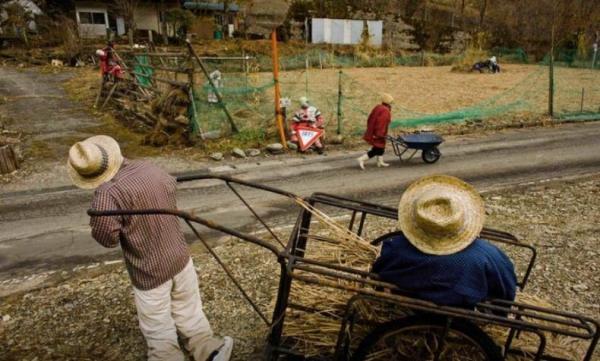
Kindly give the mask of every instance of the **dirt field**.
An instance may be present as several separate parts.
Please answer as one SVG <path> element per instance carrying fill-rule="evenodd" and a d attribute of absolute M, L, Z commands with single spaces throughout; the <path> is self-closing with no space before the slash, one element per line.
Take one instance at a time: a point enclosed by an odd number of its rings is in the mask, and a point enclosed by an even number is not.
<path fill-rule="evenodd" d="M 447 131 L 447 124 L 466 118 L 479 121 L 483 119 L 483 125 L 488 127 L 507 126 L 513 123 L 536 123 L 548 110 L 548 66 L 507 64 L 499 74 L 462 73 L 451 71 L 451 66 L 420 67 L 399 66 L 386 68 L 349 68 L 337 69 L 333 68 L 286 71 L 280 72 L 281 96 L 292 99 L 292 108 L 287 110 L 289 116 L 297 109 L 299 97 L 306 95 L 323 113 L 328 123 L 327 129 L 331 132 L 337 129 L 338 97 L 338 88 L 341 78 L 342 98 L 343 132 L 353 134 L 364 128 L 365 119 L 373 106 L 379 102 L 379 92 L 389 92 L 396 99 L 393 109 L 393 119 L 401 121 L 407 119 L 421 118 L 433 115 L 443 115 L 449 112 L 467 112 L 462 117 L 425 122 L 427 127 L 439 127 Z M 251 73 L 247 77 L 241 73 L 223 73 L 224 98 L 240 127 L 269 129 L 272 125 L 273 101 L 272 74 L 267 72 Z M 600 104 L 600 72 L 594 70 L 557 67 L 555 73 L 556 84 L 555 113 L 578 112 L 582 109 L 582 89 L 584 89 L 583 111 L 597 112 Z M 199 96 L 197 105 L 200 122 L 208 129 L 218 128 L 226 122 L 221 110 L 206 103 L 206 94 L 202 93 L 202 80 L 199 76 L 198 82 Z M 459 124 L 453 128 L 465 128 Z"/>
<path fill-rule="evenodd" d="M 46 288 L 5 298 L 0 301 L 0 359 L 7 360 L 59 359 L 64 360 L 82 360 L 102 357 L 107 360 L 144 360 L 144 341 L 138 329 L 129 281 L 124 266 L 120 263 L 110 265 L 94 264 L 52 275 L 57 281 Z M 599 292 L 600 286 L 598 255 L 598 230 L 594 223 L 600 216 L 600 178 L 596 176 L 591 178 L 534 185 L 491 192 L 485 195 L 488 217 L 486 225 L 511 232 L 524 241 L 534 245 L 538 251 L 538 259 L 526 291 L 552 302 L 556 308 L 582 313 L 595 318 L 600 318 Z M 241 298 L 238 292 L 213 260 L 196 243 L 193 250 L 206 312 L 216 332 L 233 336 L 236 340 L 234 360 L 250 360 L 260 349 L 266 333 L 266 327 Z M 272 309 L 272 301 L 277 289 L 278 268 L 273 255 L 256 247 L 230 241 L 215 249 L 268 316 Z M 389 229 L 390 224 L 382 224 L 368 230 L 370 238 Z M 18 284 L 20 279 L 4 281 Z M 519 254 L 510 254 L 514 259 L 519 260 Z"/>

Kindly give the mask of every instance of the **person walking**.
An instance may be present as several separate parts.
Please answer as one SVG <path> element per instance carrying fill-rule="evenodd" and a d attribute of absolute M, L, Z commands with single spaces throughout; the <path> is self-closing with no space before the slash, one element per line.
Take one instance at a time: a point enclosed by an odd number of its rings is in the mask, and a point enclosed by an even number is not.
<path fill-rule="evenodd" d="M 102 246 L 111 248 L 121 245 L 127 270 L 131 279 L 140 329 L 146 341 L 148 360 L 183 361 L 184 357 L 178 342 L 178 333 L 182 336 L 185 346 L 195 361 L 229 361 L 234 342 L 230 337 L 216 338 L 203 311 L 199 291 L 197 275 L 177 217 L 170 215 L 134 215 L 130 216 L 91 216 L 90 223 L 93 238 Z M 75 144 L 69 150 L 67 166 L 68 172 L 74 184 L 83 189 L 95 189 L 92 204 L 93 210 L 176 209 L 176 179 L 149 162 L 128 160 L 122 156 L 119 145 L 113 138 L 100 134 Z"/>
<path fill-rule="evenodd" d="M 376 157 L 378 167 L 388 167 L 390 164 L 383 162 L 383 155 L 385 151 L 386 139 L 389 125 L 391 121 L 391 105 L 393 102 L 393 97 L 387 93 L 383 93 L 381 97 L 381 104 L 374 107 L 369 116 L 367 122 L 367 128 L 363 136 L 363 139 L 372 146 L 371 150 L 357 159 L 359 165 L 361 169 L 365 169 L 364 163 L 371 158 Z"/>

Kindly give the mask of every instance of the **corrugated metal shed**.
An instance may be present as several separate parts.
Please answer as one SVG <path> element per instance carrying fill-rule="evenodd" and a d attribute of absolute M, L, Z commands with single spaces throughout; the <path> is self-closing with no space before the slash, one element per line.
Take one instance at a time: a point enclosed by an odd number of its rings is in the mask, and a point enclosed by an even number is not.
<path fill-rule="evenodd" d="M 381 46 L 382 42 L 383 21 L 371 21 L 340 19 L 317 18 L 313 18 L 311 31 L 312 37 L 312 43 L 348 44 L 356 44 L 360 43 L 365 21 L 367 23 L 370 40 L 370 44 L 374 46 Z"/>

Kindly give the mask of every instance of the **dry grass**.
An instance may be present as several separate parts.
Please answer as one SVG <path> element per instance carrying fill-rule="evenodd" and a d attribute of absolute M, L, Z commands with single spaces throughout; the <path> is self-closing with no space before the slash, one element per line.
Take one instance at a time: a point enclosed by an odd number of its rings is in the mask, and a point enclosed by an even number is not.
<path fill-rule="evenodd" d="M 395 102 L 392 112 L 393 119 L 398 120 L 440 114 L 477 106 L 483 110 L 502 105 L 514 104 L 514 114 L 481 114 L 489 117 L 473 127 L 457 124 L 442 124 L 430 126 L 443 133 L 468 132 L 479 132 L 483 129 L 497 129 L 516 126 L 544 124 L 544 114 L 547 110 L 547 68 L 534 65 L 502 64 L 502 73 L 496 74 L 460 73 L 451 71 L 452 66 L 424 67 L 344 68 L 342 79 L 342 99 L 343 133 L 355 134 L 364 129 L 366 118 L 373 106 L 379 103 L 379 93 L 384 91 L 394 95 Z M 247 89 L 235 88 L 232 96 L 225 92 L 224 98 L 238 126 L 244 130 L 244 134 L 206 143 L 206 151 L 221 151 L 237 147 L 261 147 L 277 138 L 273 113 L 273 88 L 268 86 L 272 81 L 272 74 L 267 72 L 251 72 L 247 78 L 241 73 L 224 73 L 224 86 L 242 87 L 248 85 Z M 323 113 L 328 134 L 334 134 L 337 127 L 339 69 L 282 71 L 280 78 L 282 96 L 292 99 L 293 107 L 288 112 L 289 117 L 296 107 L 298 97 L 307 95 Z M 600 103 L 600 73 L 587 69 L 556 68 L 555 112 L 576 111 L 580 110 L 582 88 L 585 88 L 584 110 L 595 111 Z M 91 105 L 97 93 L 100 81 L 98 71 L 87 68 L 78 71 L 77 76 L 66 84 L 67 90 L 75 100 Z M 205 131 L 228 129 L 227 121 L 222 111 L 215 107 L 209 107 L 204 95 L 200 93 L 197 105 L 201 127 Z M 264 86 L 268 87 L 255 93 L 249 92 L 253 87 L 260 89 Z M 199 87 L 205 82 L 199 75 L 196 80 Z M 499 97 L 498 103 L 493 104 L 484 103 Z"/>

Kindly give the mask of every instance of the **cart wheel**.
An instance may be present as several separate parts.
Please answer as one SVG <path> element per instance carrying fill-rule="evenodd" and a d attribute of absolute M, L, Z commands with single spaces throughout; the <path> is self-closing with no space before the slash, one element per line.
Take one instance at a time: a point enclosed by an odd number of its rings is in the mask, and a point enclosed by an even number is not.
<path fill-rule="evenodd" d="M 398 360 L 411 361 L 415 360 L 430 361 L 434 360 L 439 345 L 446 325 L 446 317 L 422 314 L 407 317 L 380 325 L 363 339 L 351 360 L 356 361 L 385 361 Z M 502 357 L 499 348 L 487 334 L 474 324 L 465 320 L 455 319 L 451 324 L 437 361 L 450 361 L 454 360 L 469 361 L 501 361 Z"/>
<path fill-rule="evenodd" d="M 441 153 L 437 147 L 435 147 L 422 151 L 422 158 L 425 163 L 431 164 L 437 162 L 441 156 Z"/>

